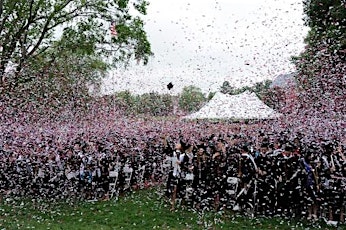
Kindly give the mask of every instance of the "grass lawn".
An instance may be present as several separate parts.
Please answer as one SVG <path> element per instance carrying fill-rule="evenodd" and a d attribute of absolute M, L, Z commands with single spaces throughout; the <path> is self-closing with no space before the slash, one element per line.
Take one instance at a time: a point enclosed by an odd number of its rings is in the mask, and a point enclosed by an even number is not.
<path fill-rule="evenodd" d="M 174 212 L 169 211 L 169 202 L 161 196 L 158 189 L 151 189 L 143 191 L 136 191 L 119 198 L 119 201 L 75 202 L 71 203 L 67 202 L 56 202 L 24 200 L 3 200 L 0 204 L 0 229 L 66 229 L 70 230 L 87 229 L 97 230 L 120 229 L 225 229 L 314 229 L 316 228 L 327 229 L 327 226 L 318 224 L 313 225 L 305 222 L 293 221 L 289 221 L 278 218 L 252 218 L 238 217 L 229 213 L 218 213 L 211 211 L 205 214 L 197 213 L 191 210 L 181 207 Z"/>

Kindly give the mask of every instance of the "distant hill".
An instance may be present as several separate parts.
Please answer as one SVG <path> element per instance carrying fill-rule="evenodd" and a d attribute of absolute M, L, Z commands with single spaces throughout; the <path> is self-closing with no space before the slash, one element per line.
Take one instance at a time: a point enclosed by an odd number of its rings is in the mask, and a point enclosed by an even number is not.
<path fill-rule="evenodd" d="M 295 78 L 295 73 L 291 73 L 287 74 L 282 74 L 278 76 L 274 79 L 269 87 L 272 88 L 276 87 L 285 88 L 291 85 L 296 85 Z"/>

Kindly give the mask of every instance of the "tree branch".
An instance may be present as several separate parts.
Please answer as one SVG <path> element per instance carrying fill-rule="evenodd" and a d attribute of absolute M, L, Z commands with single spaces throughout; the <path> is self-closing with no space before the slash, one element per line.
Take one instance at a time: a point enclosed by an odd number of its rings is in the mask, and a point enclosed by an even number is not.
<path fill-rule="evenodd" d="M 4 1 L 2 0 L 0 0 L 0 18 L 2 18 L 3 9 Z"/>
<path fill-rule="evenodd" d="M 72 14 L 82 9 L 87 6 L 90 7 L 93 5 L 81 5 L 77 7 L 71 11 L 63 15 L 57 15 L 57 13 L 61 11 L 63 9 L 68 6 L 68 4 L 73 1 L 71 0 L 67 0 L 61 7 L 57 8 L 52 13 L 48 18 L 41 33 L 40 37 L 37 42 L 33 49 L 29 52 L 27 56 L 31 56 L 38 49 L 47 33 L 48 32 L 54 28 L 62 24 L 71 20 L 72 19 L 83 15 L 85 12 L 81 12 L 82 14 L 76 13 L 78 14 L 72 15 Z M 55 16 L 60 19 L 61 18 L 65 18 L 66 20 L 59 21 L 51 26 L 49 26 L 49 25 L 54 18 L 55 20 Z M 85 16 L 89 16 L 87 13 Z"/>

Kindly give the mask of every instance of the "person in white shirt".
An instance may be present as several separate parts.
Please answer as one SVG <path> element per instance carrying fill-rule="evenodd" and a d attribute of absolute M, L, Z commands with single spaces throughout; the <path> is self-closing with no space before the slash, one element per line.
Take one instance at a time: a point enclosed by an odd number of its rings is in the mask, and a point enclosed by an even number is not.
<path fill-rule="evenodd" d="M 172 172 L 170 176 L 170 183 L 169 187 L 171 188 L 172 195 L 171 193 L 171 210 L 175 210 L 175 206 L 177 195 L 179 192 L 179 187 L 181 180 L 181 155 L 183 155 L 184 151 L 183 145 L 184 146 L 185 146 L 183 142 L 182 141 L 178 141 L 175 146 L 175 150 L 172 153 L 171 159 L 172 165 Z"/>

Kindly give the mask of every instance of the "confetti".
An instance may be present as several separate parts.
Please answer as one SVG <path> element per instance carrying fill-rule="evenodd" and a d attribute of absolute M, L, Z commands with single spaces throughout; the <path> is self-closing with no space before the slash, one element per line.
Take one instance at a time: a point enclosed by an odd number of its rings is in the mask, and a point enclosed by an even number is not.
<path fill-rule="evenodd" d="M 84 60 L 67 55 L 63 62 L 81 70 L 72 69 L 72 74 L 66 74 L 58 68 L 38 66 L 38 72 L 32 66 L 23 64 L 23 75 L 18 75 L 23 82 L 16 84 L 16 76 L 3 72 L 1 76 L 0 120 L 0 195 L 3 203 L 23 209 L 28 205 L 27 197 L 42 212 L 55 217 L 61 214 L 51 212 L 46 202 L 83 200 L 92 204 L 98 201 L 105 202 L 104 209 L 89 209 L 99 216 L 108 210 L 109 201 L 116 201 L 126 193 L 125 199 L 133 199 L 132 190 L 157 188 L 161 200 L 156 203 L 165 202 L 165 208 L 176 213 L 180 209 L 189 208 L 200 215 L 205 215 L 213 210 L 218 216 L 210 220 L 198 219 L 199 227 L 208 228 L 223 224 L 227 210 L 253 219 L 253 228 L 261 224 L 257 222 L 256 217 L 302 218 L 313 222 L 324 220 L 329 225 L 334 226 L 345 221 L 346 167 L 346 69 L 344 39 L 345 25 L 339 22 L 341 14 L 345 12 L 342 5 L 317 4 L 313 1 L 303 1 L 303 6 L 311 32 L 307 36 L 307 43 L 301 54 L 292 61 L 296 68 L 293 73 L 280 75 L 271 84 L 264 82 L 236 89 L 228 78 L 218 85 L 218 91 L 206 96 L 188 77 L 182 82 L 178 79 L 162 79 L 156 82 L 165 93 L 145 92 L 145 84 L 141 85 L 142 94 L 138 95 L 128 90 L 109 95 L 89 94 L 87 85 L 79 77 L 87 77 L 87 70 L 78 65 Z M 254 46 L 245 35 L 257 26 L 254 22 L 236 19 L 234 24 L 221 27 L 222 30 L 231 29 L 244 36 L 239 44 L 230 38 L 224 40 L 222 34 L 211 44 L 194 35 L 186 34 L 183 39 L 195 50 L 196 59 L 187 63 L 201 82 L 210 72 L 203 63 L 197 63 L 207 50 L 216 50 L 207 60 L 222 63 L 226 60 L 216 53 L 230 53 L 241 60 L 240 65 L 231 68 L 242 75 L 244 83 L 255 82 L 247 73 L 257 73 L 258 69 L 266 69 L 268 73 L 282 73 L 283 69 L 273 58 L 283 55 L 277 46 L 296 47 L 289 39 L 280 40 L 266 51 L 270 57 L 267 61 L 259 58 L 257 47 L 267 44 L 265 40 Z M 202 33 L 207 37 L 216 26 L 216 16 L 201 12 Z M 113 40 L 120 41 L 125 31 L 132 31 L 119 21 L 112 21 L 111 34 Z M 173 52 L 183 56 L 186 52 L 179 42 L 166 40 Z M 181 27 L 187 33 L 189 20 L 171 18 L 174 28 Z M 320 16 L 328 15 L 328 20 L 316 19 L 308 7 L 318 7 Z M 146 62 L 144 50 L 134 49 L 134 59 Z M 78 217 L 79 222 L 85 221 L 86 212 L 73 211 L 69 215 Z M 141 222 L 132 222 L 133 226 L 145 224 L 148 213 L 138 212 Z M 267 29 L 275 18 L 260 20 L 261 28 Z M 176 220 L 187 228 L 193 227 L 177 214 Z M 1 61 L 8 47 L 4 42 L 1 48 Z M 39 72 L 38 81 L 33 81 L 27 76 Z M 218 11 L 223 10 L 221 1 L 212 5 Z M 186 75 L 188 69 L 175 71 L 175 75 Z M 31 218 L 44 223 L 44 218 L 33 214 Z M 134 83 L 127 79 L 129 87 L 137 87 L 139 83 Z M 135 202 L 139 207 L 148 204 L 140 200 Z M 132 41 L 125 41 L 128 49 L 132 50 Z M 243 52 L 249 46 L 252 51 L 250 56 Z M 150 78 L 135 72 L 135 77 Z M 185 4 L 189 11 L 193 4 Z M 139 4 L 135 9 L 144 10 Z M 285 10 L 281 10 L 283 14 L 290 14 Z M 284 225 L 282 218 L 279 224 Z"/>

